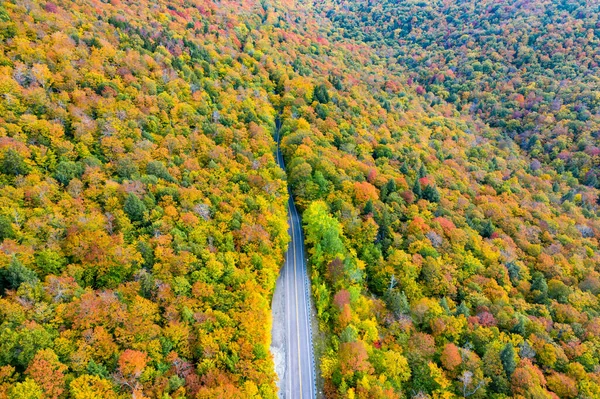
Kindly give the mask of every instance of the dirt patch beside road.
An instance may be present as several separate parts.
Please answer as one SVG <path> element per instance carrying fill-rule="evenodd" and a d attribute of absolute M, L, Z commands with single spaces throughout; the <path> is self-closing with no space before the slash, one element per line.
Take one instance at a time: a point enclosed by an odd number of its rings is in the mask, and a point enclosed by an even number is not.
<path fill-rule="evenodd" d="M 272 301 L 272 317 L 273 319 L 271 337 L 272 335 L 272 342 L 270 348 L 272 354 L 276 373 L 278 377 L 277 386 L 279 390 L 278 397 L 284 399 L 285 395 L 286 377 L 286 370 L 285 333 L 285 294 L 281 280 L 281 274 L 278 278 Z"/>

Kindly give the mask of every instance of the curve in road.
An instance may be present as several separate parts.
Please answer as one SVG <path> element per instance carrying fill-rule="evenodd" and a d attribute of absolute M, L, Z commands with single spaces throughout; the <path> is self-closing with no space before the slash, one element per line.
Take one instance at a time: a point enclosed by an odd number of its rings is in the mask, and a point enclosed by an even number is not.
<path fill-rule="evenodd" d="M 304 255 L 304 241 L 301 226 L 301 220 L 295 205 L 291 191 L 288 186 L 288 215 L 289 233 L 291 238 L 285 258 L 285 262 L 281 272 L 280 282 L 283 286 L 285 297 L 285 326 L 286 358 L 285 362 L 286 384 L 283 388 L 285 399 L 316 399 L 315 368 L 312 341 L 312 336 L 310 312 L 311 306 L 306 261 Z M 285 170 L 285 165 L 280 149 L 280 124 L 277 120 L 276 138 L 277 142 L 277 162 L 281 168 Z"/>

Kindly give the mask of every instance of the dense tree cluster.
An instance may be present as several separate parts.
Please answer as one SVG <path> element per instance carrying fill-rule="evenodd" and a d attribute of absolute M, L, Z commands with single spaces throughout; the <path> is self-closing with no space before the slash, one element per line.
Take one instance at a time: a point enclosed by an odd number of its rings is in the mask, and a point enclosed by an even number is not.
<path fill-rule="evenodd" d="M 312 289 L 320 326 L 328 338 L 319 362 L 327 397 L 392 398 L 511 398 L 592 398 L 600 395 L 598 338 L 599 306 L 598 190 L 583 184 L 558 168 L 535 161 L 501 128 L 489 126 L 442 97 L 435 101 L 422 86 L 410 83 L 410 71 L 391 67 L 381 54 L 395 50 L 380 43 L 378 53 L 340 27 L 333 14 L 334 25 L 318 19 L 317 41 L 291 69 L 302 70 L 297 65 L 313 65 L 313 70 L 301 78 L 289 79 L 291 72 L 279 74 L 289 90 L 283 98 L 283 148 L 293 193 L 302 208 L 312 270 Z M 365 7 L 377 7 L 382 3 L 344 2 L 339 10 Z M 366 19 L 362 27 L 379 26 Z M 293 81 L 299 79 L 306 83 L 301 88 Z M 402 10 L 404 2 L 393 4 Z"/>
<path fill-rule="evenodd" d="M 590 173 L 597 164 L 597 10 L 581 2 L 512 2 L 496 7 L 490 2 L 319 2 L 317 14 L 310 3 L 251 1 L 10 1 L 0 4 L 0 398 L 275 398 L 275 375 L 269 350 L 269 302 L 288 239 L 285 210 L 287 181 L 303 214 L 314 301 L 321 336 L 317 363 L 328 398 L 600 398 L 600 264 L 598 191 Z M 275 118 L 279 118 L 288 176 L 273 162 Z M 528 41 L 515 40 L 528 23 Z"/>
<path fill-rule="evenodd" d="M 215 3 L 176 5 L 172 2 L 8 1 L 0 5 L 0 398 L 150 398 L 275 397 L 275 373 L 268 349 L 270 342 L 270 300 L 287 241 L 285 173 L 275 164 L 273 136 L 275 110 L 269 100 L 270 78 L 259 50 L 240 52 L 240 38 L 250 42 L 248 27 L 260 28 L 265 12 L 261 5 L 230 4 L 226 7 L 238 12 L 219 17 Z"/>
<path fill-rule="evenodd" d="M 493 0 L 440 1 L 426 2 L 420 0 L 363 2 L 362 1 L 318 1 L 322 12 L 342 29 L 343 36 L 370 43 L 396 67 L 405 72 L 407 81 L 420 86 L 416 89 L 432 104 L 447 102 L 455 104 L 458 109 L 480 118 L 512 138 L 535 159 L 550 165 L 561 173 L 570 174 L 588 186 L 600 188 L 600 80 L 600 5 L 596 2 L 564 0 L 560 1 L 543 0 L 529 1 L 512 0 L 500 3 Z"/>

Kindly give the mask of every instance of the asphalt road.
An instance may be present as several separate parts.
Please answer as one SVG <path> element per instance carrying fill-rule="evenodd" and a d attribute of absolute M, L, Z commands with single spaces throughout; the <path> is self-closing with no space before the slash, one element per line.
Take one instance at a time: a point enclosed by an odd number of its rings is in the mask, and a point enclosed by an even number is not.
<path fill-rule="evenodd" d="M 288 187 L 289 196 L 288 205 L 288 221 L 291 240 L 286 254 L 284 266 L 281 271 L 282 277 L 280 281 L 283 285 L 285 296 L 285 312 L 286 385 L 283 389 L 285 399 L 312 399 L 316 398 L 314 359 L 312 345 L 310 311 L 310 302 L 306 261 L 304 255 L 304 241 L 301 226 L 301 220 Z M 277 136 L 278 143 L 277 152 L 277 161 L 280 167 L 285 169 L 284 161 L 279 148 L 279 125 L 278 123 Z"/>

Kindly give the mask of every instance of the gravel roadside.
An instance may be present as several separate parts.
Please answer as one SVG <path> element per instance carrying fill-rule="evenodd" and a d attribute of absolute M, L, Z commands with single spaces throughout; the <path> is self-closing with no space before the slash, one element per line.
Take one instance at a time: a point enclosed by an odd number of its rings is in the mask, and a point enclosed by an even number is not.
<path fill-rule="evenodd" d="M 284 399 L 285 393 L 284 391 L 285 387 L 286 369 L 285 336 L 285 294 L 281 280 L 281 274 L 278 278 L 272 300 L 272 333 L 271 331 L 272 340 L 270 348 L 273 358 L 276 373 L 278 377 L 277 386 L 279 391 L 278 396 L 280 399 Z"/>

